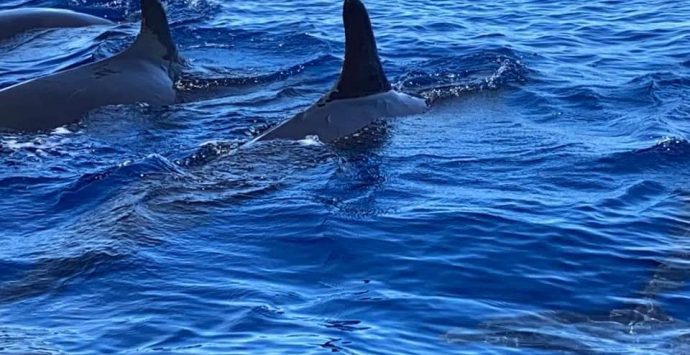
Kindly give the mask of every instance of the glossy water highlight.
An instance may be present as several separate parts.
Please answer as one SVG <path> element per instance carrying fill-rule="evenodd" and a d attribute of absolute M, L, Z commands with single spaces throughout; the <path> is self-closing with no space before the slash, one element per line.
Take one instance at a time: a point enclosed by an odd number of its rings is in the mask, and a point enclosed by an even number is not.
<path fill-rule="evenodd" d="M 178 84 L 183 102 L 161 109 L 138 105 L 100 108 L 78 124 L 41 134 L 0 134 L 0 353 L 326 353 L 611 353 L 682 354 L 690 352 L 688 242 L 690 222 L 690 35 L 688 4 L 669 1 L 520 2 L 368 1 L 385 69 L 395 87 L 436 101 L 428 114 L 383 121 L 356 136 L 331 146 L 312 141 L 262 143 L 239 151 L 237 146 L 308 106 L 329 89 L 337 77 L 343 51 L 340 3 L 263 1 L 173 0 L 167 2 L 173 33 L 188 66 Z M 112 28 L 36 31 L 0 43 L 0 88 L 109 56 L 130 44 L 138 29 L 136 3 L 127 1 L 9 0 L 0 7 L 52 6 L 87 12 L 121 22 Z"/>

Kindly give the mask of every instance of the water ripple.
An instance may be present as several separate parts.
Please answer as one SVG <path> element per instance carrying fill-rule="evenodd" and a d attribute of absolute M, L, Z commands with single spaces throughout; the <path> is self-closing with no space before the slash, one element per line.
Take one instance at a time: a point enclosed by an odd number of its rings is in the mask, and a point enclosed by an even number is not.
<path fill-rule="evenodd" d="M 187 66 L 177 85 L 180 102 L 162 109 L 140 105 L 106 107 L 92 112 L 80 123 L 37 134 L 0 134 L 0 353 L 324 353 L 494 353 L 498 354 L 607 353 L 683 354 L 689 352 L 688 238 L 690 231 L 690 52 L 688 48 L 690 7 L 684 2 L 657 0 L 567 2 L 367 1 L 386 73 L 397 89 L 422 95 L 434 103 L 427 114 L 381 121 L 331 146 L 313 140 L 262 143 L 238 150 L 242 143 L 309 106 L 331 88 L 340 72 L 344 47 L 340 2 L 168 0 L 170 24 Z M 8 0 L 0 8 L 50 6 L 82 11 L 117 21 L 114 27 L 34 31 L 0 43 L 0 88 L 108 57 L 126 47 L 138 32 L 139 2 L 119 0 Z"/>

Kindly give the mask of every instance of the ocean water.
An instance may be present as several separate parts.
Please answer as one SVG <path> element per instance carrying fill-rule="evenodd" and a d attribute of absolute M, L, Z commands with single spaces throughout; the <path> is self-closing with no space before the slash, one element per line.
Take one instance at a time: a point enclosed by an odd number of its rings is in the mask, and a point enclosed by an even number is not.
<path fill-rule="evenodd" d="M 312 141 L 263 143 L 237 152 L 234 147 L 304 108 L 328 90 L 339 73 L 343 48 L 341 1 L 302 1 L 168 0 L 167 5 L 173 34 L 188 65 L 178 85 L 182 102 L 164 109 L 137 105 L 100 108 L 78 124 L 39 134 L 0 134 L 0 354 L 88 354 L 101 353 L 222 354 L 237 353 L 318 354 L 334 352 L 349 354 L 690 354 L 690 2 L 669 0 L 595 1 L 367 1 L 387 74 L 400 90 L 442 96 L 427 114 L 382 121 L 352 138 L 331 146 Z M 107 17 L 120 23 L 112 27 L 36 31 L 0 43 L 0 88 L 102 58 L 124 49 L 138 32 L 138 3 L 124 0 L 3 0 L 0 9 L 33 6 L 61 7 Z"/>

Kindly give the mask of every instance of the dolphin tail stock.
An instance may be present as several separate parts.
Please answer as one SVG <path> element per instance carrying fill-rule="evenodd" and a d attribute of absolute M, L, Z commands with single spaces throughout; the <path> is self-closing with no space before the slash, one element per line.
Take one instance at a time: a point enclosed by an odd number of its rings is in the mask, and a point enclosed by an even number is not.
<path fill-rule="evenodd" d="M 182 63 L 177 48 L 171 34 L 167 17 L 166 12 L 160 0 L 141 0 L 141 4 L 142 18 L 140 31 L 135 41 L 132 45 L 125 53 L 133 56 L 143 57 L 160 62 L 167 63 L 171 66 Z"/>
<path fill-rule="evenodd" d="M 340 99 L 358 98 L 384 92 L 390 91 L 392 87 L 383 69 L 379 55 L 378 50 L 369 15 L 365 6 L 360 0 L 345 0 L 343 8 L 343 19 L 345 30 L 345 57 L 340 76 L 335 86 L 326 97 L 328 101 Z"/>

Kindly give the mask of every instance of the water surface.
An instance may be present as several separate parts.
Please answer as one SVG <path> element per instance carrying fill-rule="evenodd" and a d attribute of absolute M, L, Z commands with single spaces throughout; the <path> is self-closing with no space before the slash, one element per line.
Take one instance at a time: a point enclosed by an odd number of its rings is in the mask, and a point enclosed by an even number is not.
<path fill-rule="evenodd" d="M 168 0 L 172 31 L 190 67 L 179 85 L 184 102 L 164 109 L 137 105 L 99 109 L 77 124 L 48 133 L 0 136 L 0 352 L 48 354 L 135 353 L 316 353 L 379 354 L 402 353 L 553 354 L 557 353 L 690 354 L 690 188 L 690 3 L 661 0 L 629 1 L 396 1 L 367 0 L 387 73 L 399 89 L 414 92 L 452 85 L 456 97 L 439 100 L 428 114 L 385 121 L 338 145 L 323 145 L 313 141 L 264 143 L 235 153 L 233 147 L 308 106 L 330 87 L 338 74 L 343 48 L 340 1 L 299 1 Z M 106 17 L 122 23 L 111 28 L 69 29 L 31 32 L 0 44 L 0 88 L 106 57 L 129 45 L 138 30 L 138 5 L 127 1 L 8 0 L 0 9 L 28 6 L 62 7 Z"/>

